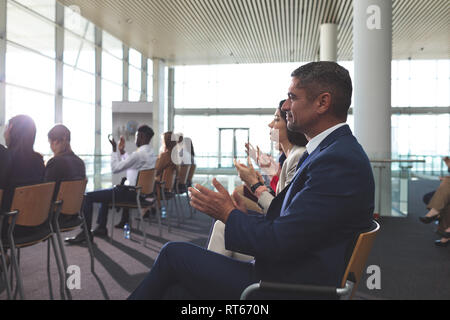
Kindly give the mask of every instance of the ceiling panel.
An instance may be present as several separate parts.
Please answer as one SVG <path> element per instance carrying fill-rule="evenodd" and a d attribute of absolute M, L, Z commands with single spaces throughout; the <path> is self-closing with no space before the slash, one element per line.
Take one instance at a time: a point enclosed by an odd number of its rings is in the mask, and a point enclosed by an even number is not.
<path fill-rule="evenodd" d="M 60 0 L 63 4 L 79 6 L 82 15 L 129 45 L 145 53 L 150 57 L 164 59 L 170 64 L 256 63 L 310 61 L 317 60 L 319 49 L 319 26 L 323 23 L 338 23 L 338 60 L 352 60 L 352 19 L 353 11 L 352 0 Z M 421 1 L 417 0 L 393 0 L 393 59 L 450 58 L 450 25 L 448 0 Z"/>

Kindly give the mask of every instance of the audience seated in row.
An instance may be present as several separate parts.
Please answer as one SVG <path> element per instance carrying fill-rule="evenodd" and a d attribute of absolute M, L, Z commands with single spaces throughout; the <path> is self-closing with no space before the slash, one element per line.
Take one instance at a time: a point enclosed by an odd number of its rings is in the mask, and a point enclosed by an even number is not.
<path fill-rule="evenodd" d="M 292 283 L 333 286 L 340 286 L 346 264 L 346 258 L 356 236 L 372 227 L 374 203 L 374 179 L 369 159 L 345 122 L 351 102 L 352 84 L 348 71 L 334 62 L 314 62 L 302 66 L 293 72 L 287 100 L 281 109 L 287 113 L 288 130 L 304 133 L 309 141 L 306 147 L 307 151 L 298 164 L 295 175 L 290 184 L 273 199 L 266 215 L 248 211 L 238 197 L 229 194 L 217 180 L 212 179 L 216 192 L 198 184 L 191 188 L 191 204 L 195 209 L 225 223 L 225 249 L 256 257 L 252 262 L 239 261 L 189 243 L 175 242 L 165 243 L 149 273 L 128 299 L 238 299 L 246 287 L 261 280 Z"/>
<path fill-rule="evenodd" d="M 126 171 L 127 180 L 131 186 L 136 184 L 137 177 L 139 170 L 150 169 L 155 168 L 156 158 L 150 143 L 154 135 L 153 129 L 146 125 L 142 125 L 137 129 L 135 141 L 137 150 L 130 154 L 125 153 L 125 139 L 121 136 L 118 146 L 113 137 L 110 141 L 112 146 L 111 163 L 112 173 L 118 173 Z M 136 198 L 136 192 L 121 185 L 112 188 L 87 192 L 84 201 L 83 209 L 89 236 L 99 236 L 103 237 L 107 235 L 107 226 L 108 206 L 113 200 L 113 195 L 116 202 L 133 202 Z M 68 244 L 78 244 L 85 241 L 85 232 L 82 230 L 79 234 L 74 237 L 64 239 Z M 96 229 L 91 233 L 93 214 L 93 207 L 94 203 L 100 203 Z M 121 217 L 123 221 L 128 218 Z"/>
<path fill-rule="evenodd" d="M 440 177 L 441 182 L 437 190 L 424 195 L 423 200 L 427 206 L 428 211 L 426 215 L 422 217 L 419 217 L 420 221 L 426 224 L 430 223 L 436 220 L 439 220 L 438 228 L 436 232 L 441 236 L 441 239 L 435 241 L 435 245 L 439 247 L 447 247 L 450 242 L 450 176 Z M 450 157 L 444 157 L 443 160 L 447 166 L 449 173 L 450 171 Z"/>

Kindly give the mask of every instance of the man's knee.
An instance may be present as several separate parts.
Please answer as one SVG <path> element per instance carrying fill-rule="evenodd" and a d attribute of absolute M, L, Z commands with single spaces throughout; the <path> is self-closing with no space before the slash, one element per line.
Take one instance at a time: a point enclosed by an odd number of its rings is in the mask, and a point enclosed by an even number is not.
<path fill-rule="evenodd" d="M 184 242 L 179 242 L 173 241 L 175 242 L 168 242 L 162 247 L 158 257 L 158 261 L 162 259 L 172 265 L 180 265 L 180 263 L 184 264 L 186 261 L 186 259 L 192 259 L 194 254 L 193 250 L 194 250 L 198 247 L 190 243 Z"/>
<path fill-rule="evenodd" d="M 165 243 L 161 249 L 160 254 L 168 255 L 172 255 L 177 254 L 180 252 L 184 252 L 188 248 L 192 246 L 189 243 L 176 241 L 172 241 L 170 242 Z"/>

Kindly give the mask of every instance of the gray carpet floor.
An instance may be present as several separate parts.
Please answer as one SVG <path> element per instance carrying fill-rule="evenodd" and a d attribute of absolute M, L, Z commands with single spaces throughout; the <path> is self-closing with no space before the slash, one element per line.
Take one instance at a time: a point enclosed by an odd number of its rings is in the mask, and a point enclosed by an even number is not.
<path fill-rule="evenodd" d="M 426 213 L 426 208 L 422 201 L 423 194 L 436 189 L 440 181 L 418 180 L 409 182 L 409 215 L 405 218 L 380 217 L 381 229 L 366 264 L 379 266 L 381 273 L 381 289 L 368 290 L 367 284 L 370 274 L 364 273 L 359 286 L 355 299 L 362 300 L 394 299 L 399 300 L 422 299 L 450 299 L 450 248 L 436 248 L 433 243 L 438 237 L 434 232 L 436 228 L 435 224 L 425 225 L 419 222 L 418 217 Z M 204 247 L 207 242 L 212 220 L 204 214 L 196 213 L 192 219 L 186 218 L 185 222 L 179 226 L 174 226 L 170 234 L 167 229 L 167 225 L 163 225 L 163 235 L 159 237 L 156 221 L 152 221 L 151 226 L 147 228 L 148 237 L 146 246 L 142 246 L 143 234 L 134 228 L 131 240 L 124 239 L 122 230 L 115 229 L 112 243 L 109 238 L 94 238 L 95 273 L 91 272 L 88 248 L 84 246 L 65 246 L 69 265 L 79 266 L 81 273 L 81 288 L 71 291 L 74 300 L 122 300 L 127 298 L 149 271 L 161 248 L 167 241 L 188 241 Z M 47 244 L 41 244 L 21 250 L 21 267 L 26 298 L 36 300 L 46 300 L 50 298 L 46 269 L 47 255 Z M 54 298 L 59 300 L 59 280 L 53 256 L 51 262 L 51 275 Z M 6 292 L 0 283 L 0 299 L 6 299 Z M 189 216 L 187 205 L 183 208 L 185 217 Z M 64 236 L 75 235 L 79 230 L 64 235 Z M 117 212 L 114 220 L 120 220 Z"/>
<path fill-rule="evenodd" d="M 131 239 L 125 239 L 122 230 L 115 228 L 112 243 L 109 238 L 94 238 L 94 250 L 95 260 L 93 274 L 91 268 L 89 251 L 87 246 L 65 245 L 65 251 L 67 256 L 68 264 L 78 266 L 80 270 L 81 288 L 70 290 L 74 300 L 121 300 L 126 299 L 142 280 L 151 268 L 162 246 L 169 241 L 188 241 L 203 247 L 206 245 L 212 221 L 207 215 L 196 212 L 190 220 L 187 203 L 183 211 L 186 221 L 177 226 L 176 217 L 172 217 L 172 231 L 168 232 L 167 223 L 163 221 L 162 237 L 159 237 L 159 231 L 156 219 L 152 219 L 150 226 L 147 226 L 147 241 L 144 247 L 143 242 L 143 233 L 135 229 L 138 223 L 134 222 Z M 20 261 L 24 289 L 26 299 L 37 300 L 46 300 L 51 298 L 47 277 L 47 243 L 43 243 L 22 249 Z M 54 299 L 60 299 L 59 290 L 59 278 L 54 256 L 51 255 L 51 275 Z M 6 299 L 6 291 L 2 281 L 0 281 L 0 299 Z M 80 230 L 63 233 L 63 237 L 76 235 Z M 120 218 L 120 214 L 116 212 L 115 217 L 117 223 Z M 110 230 L 110 220 L 107 226 Z M 96 220 L 94 215 L 94 226 Z M 185 198 L 182 203 L 185 204 Z"/>

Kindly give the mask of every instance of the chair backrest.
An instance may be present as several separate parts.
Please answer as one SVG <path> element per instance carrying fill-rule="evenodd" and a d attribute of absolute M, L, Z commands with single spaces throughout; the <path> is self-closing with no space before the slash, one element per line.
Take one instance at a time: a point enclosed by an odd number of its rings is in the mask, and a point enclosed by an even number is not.
<path fill-rule="evenodd" d="M 162 181 L 164 181 L 165 182 L 164 189 L 169 192 L 172 192 L 173 190 L 175 180 L 177 172 L 176 168 L 175 166 L 171 166 L 164 169 L 162 176 Z"/>
<path fill-rule="evenodd" d="M 81 179 L 83 180 L 65 181 L 61 181 L 57 197 L 57 200 L 62 200 L 61 213 L 68 215 L 74 215 L 79 213 L 81 209 L 87 182 L 87 179 Z"/>
<path fill-rule="evenodd" d="M 52 199 L 55 187 L 55 182 L 41 184 L 21 187 L 17 187 L 15 190 L 11 207 L 11 211 L 19 210 L 16 222 L 16 225 L 27 226 L 38 226 L 44 223 L 48 218 L 52 202 Z"/>
<path fill-rule="evenodd" d="M 155 181 L 155 176 L 156 172 L 154 168 L 152 169 L 148 169 L 139 171 L 137 179 L 136 186 L 142 188 L 141 193 L 145 195 L 147 195 L 153 193 L 154 189 Z"/>
<path fill-rule="evenodd" d="M 192 164 L 190 168 L 190 169 L 187 180 L 188 181 L 192 183 L 192 180 L 196 169 L 196 165 L 194 164 Z"/>
<path fill-rule="evenodd" d="M 184 165 L 180 165 L 178 169 L 178 183 L 184 185 L 187 183 L 188 176 L 189 170 L 190 172 L 191 165 L 183 164 Z"/>
<path fill-rule="evenodd" d="M 350 279 L 355 282 L 351 292 L 350 299 L 352 298 L 358 286 L 360 280 L 369 254 L 371 250 L 376 236 L 380 228 L 379 222 L 373 221 L 375 226 L 372 230 L 364 233 L 360 234 L 357 240 L 350 259 L 346 269 L 344 275 L 341 285 L 343 288 L 352 273 L 354 279 Z"/>

